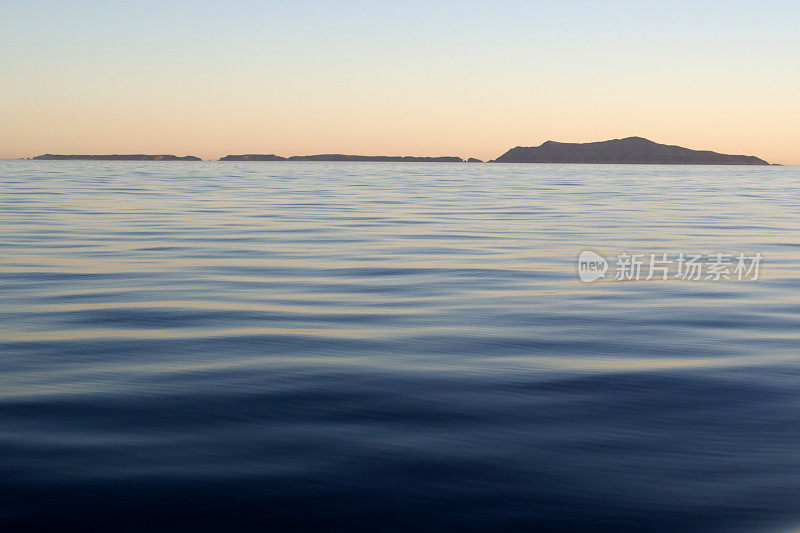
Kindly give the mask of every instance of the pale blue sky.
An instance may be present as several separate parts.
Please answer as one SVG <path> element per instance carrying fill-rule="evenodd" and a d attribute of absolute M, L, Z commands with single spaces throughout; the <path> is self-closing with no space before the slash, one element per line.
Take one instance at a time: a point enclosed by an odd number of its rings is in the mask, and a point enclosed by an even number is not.
<path fill-rule="evenodd" d="M 0 101 L 0 157 L 28 156 L 43 152 L 93 152 L 170 151 L 216 158 L 230 152 L 320 153 L 327 152 L 413 154 L 494 157 L 512 145 L 536 145 L 548 139 L 579 141 L 638 135 L 697 148 L 753 153 L 775 162 L 800 163 L 800 97 L 800 2 L 228 2 L 3 2 L 0 29 L 3 97 Z"/>

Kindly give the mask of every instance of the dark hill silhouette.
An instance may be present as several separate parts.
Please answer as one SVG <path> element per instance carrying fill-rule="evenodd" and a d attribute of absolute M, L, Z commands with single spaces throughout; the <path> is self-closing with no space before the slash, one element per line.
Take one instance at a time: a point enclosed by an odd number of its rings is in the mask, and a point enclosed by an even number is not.
<path fill-rule="evenodd" d="M 720 154 L 712 151 L 697 151 L 677 146 L 660 144 L 640 137 L 627 137 L 629 138 L 587 143 L 567 143 L 548 141 L 537 147 L 515 147 L 491 162 L 506 163 L 575 163 L 646 164 L 696 164 L 719 165 L 769 165 L 766 161 L 754 156 Z"/>
<path fill-rule="evenodd" d="M 337 154 L 324 154 L 300 156 L 291 156 L 287 158 L 271 154 L 248 154 L 244 155 L 228 155 L 219 159 L 221 161 L 324 161 L 351 162 L 465 162 L 462 158 L 453 156 L 433 157 L 401 156 L 372 156 Z"/>
<path fill-rule="evenodd" d="M 154 155 L 142 154 L 132 154 L 94 155 L 73 155 L 51 154 L 45 154 L 31 158 L 35 160 L 126 160 L 141 161 L 145 160 L 158 161 L 201 161 L 200 157 L 190 156 L 179 157 L 171 154 Z"/>
<path fill-rule="evenodd" d="M 365 162 L 465 162 L 462 158 L 453 156 L 433 157 L 401 156 L 371 156 L 355 155 L 333 154 L 318 154 L 320 155 L 296 156 L 292 156 L 288 158 L 291 161 L 342 161 Z"/>
<path fill-rule="evenodd" d="M 227 155 L 219 159 L 219 161 L 285 161 L 287 158 L 271 154 L 244 154 L 242 155 Z"/>

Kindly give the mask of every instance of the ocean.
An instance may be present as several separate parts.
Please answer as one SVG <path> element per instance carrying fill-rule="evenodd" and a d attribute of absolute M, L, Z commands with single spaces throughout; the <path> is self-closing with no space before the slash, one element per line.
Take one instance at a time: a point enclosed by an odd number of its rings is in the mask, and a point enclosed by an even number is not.
<path fill-rule="evenodd" d="M 363 530 L 376 531 L 787 531 L 800 526 L 800 171 L 797 167 L 458 164 L 432 163 L 0 161 L 0 529 L 7 531 L 222 531 Z M 609 261 L 608 272 L 593 282 L 580 280 L 578 258 L 586 250 Z M 701 255 L 706 269 L 697 280 L 675 273 L 681 256 Z M 740 280 L 733 273 L 740 254 L 761 269 Z M 642 258 L 641 271 L 616 278 L 625 256 Z M 719 254 L 730 260 L 728 278 L 712 275 L 710 261 Z M 670 271 L 650 277 L 653 257 L 670 261 Z"/>

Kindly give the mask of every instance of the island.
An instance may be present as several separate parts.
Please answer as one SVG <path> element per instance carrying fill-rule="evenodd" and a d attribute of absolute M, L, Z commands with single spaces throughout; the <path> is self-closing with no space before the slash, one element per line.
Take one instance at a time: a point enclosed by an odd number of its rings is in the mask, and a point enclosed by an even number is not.
<path fill-rule="evenodd" d="M 694 150 L 674 145 L 665 145 L 640 137 L 627 138 L 585 143 L 568 143 L 549 140 L 538 146 L 528 147 L 516 146 L 488 163 L 555 163 L 578 164 L 633 164 L 736 165 L 770 165 L 767 161 L 754 156 L 724 154 L 706 150 Z M 323 154 L 284 157 L 274 154 L 233 154 L 222 157 L 218 161 L 312 161 L 335 162 L 409 162 L 484 163 L 479 159 L 471 157 L 467 159 L 455 156 L 402 156 Z M 190 156 L 179 157 L 171 154 L 153 155 L 144 154 L 80 155 L 45 154 L 31 158 L 35 160 L 88 160 L 135 161 L 201 161 L 200 157 Z"/>
<path fill-rule="evenodd" d="M 524 147 L 518 146 L 509 150 L 490 163 L 549 163 L 614 164 L 683 164 L 706 165 L 769 165 L 766 161 L 754 156 L 721 154 L 711 151 L 699 151 L 672 145 L 660 144 L 641 137 L 628 137 L 628 138 L 586 143 L 568 143 L 548 141 L 537 147 Z"/>
<path fill-rule="evenodd" d="M 453 156 L 433 157 L 403 156 L 372 156 L 337 154 L 324 154 L 300 156 L 291 156 L 286 158 L 272 154 L 247 154 L 243 155 L 228 155 L 219 159 L 219 161 L 323 161 L 346 162 L 465 162 L 462 158 Z"/>
<path fill-rule="evenodd" d="M 242 155 L 227 155 L 219 159 L 219 161 L 285 161 L 288 159 L 274 154 L 244 154 Z"/>
<path fill-rule="evenodd" d="M 185 156 L 181 157 L 170 154 L 155 155 L 141 154 L 134 154 L 92 155 L 73 155 L 51 154 L 44 154 L 31 158 L 35 160 L 107 160 L 118 161 L 122 160 L 127 161 L 201 161 L 200 157 L 190 156 Z"/>

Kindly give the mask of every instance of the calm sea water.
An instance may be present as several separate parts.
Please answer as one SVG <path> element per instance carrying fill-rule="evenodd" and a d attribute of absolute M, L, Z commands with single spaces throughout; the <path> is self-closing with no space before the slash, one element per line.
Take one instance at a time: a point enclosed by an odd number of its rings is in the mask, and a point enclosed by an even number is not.
<path fill-rule="evenodd" d="M 800 169 L 788 167 L 599 166 L 426 164 L 72 162 L 4 161 L 0 166 L 0 523 L 7 530 L 209 530 L 264 529 L 481 530 L 485 529 L 782 531 L 800 524 Z M 763 253 L 759 281 L 578 281 L 575 257 L 586 248 L 606 255 L 622 252 Z"/>

